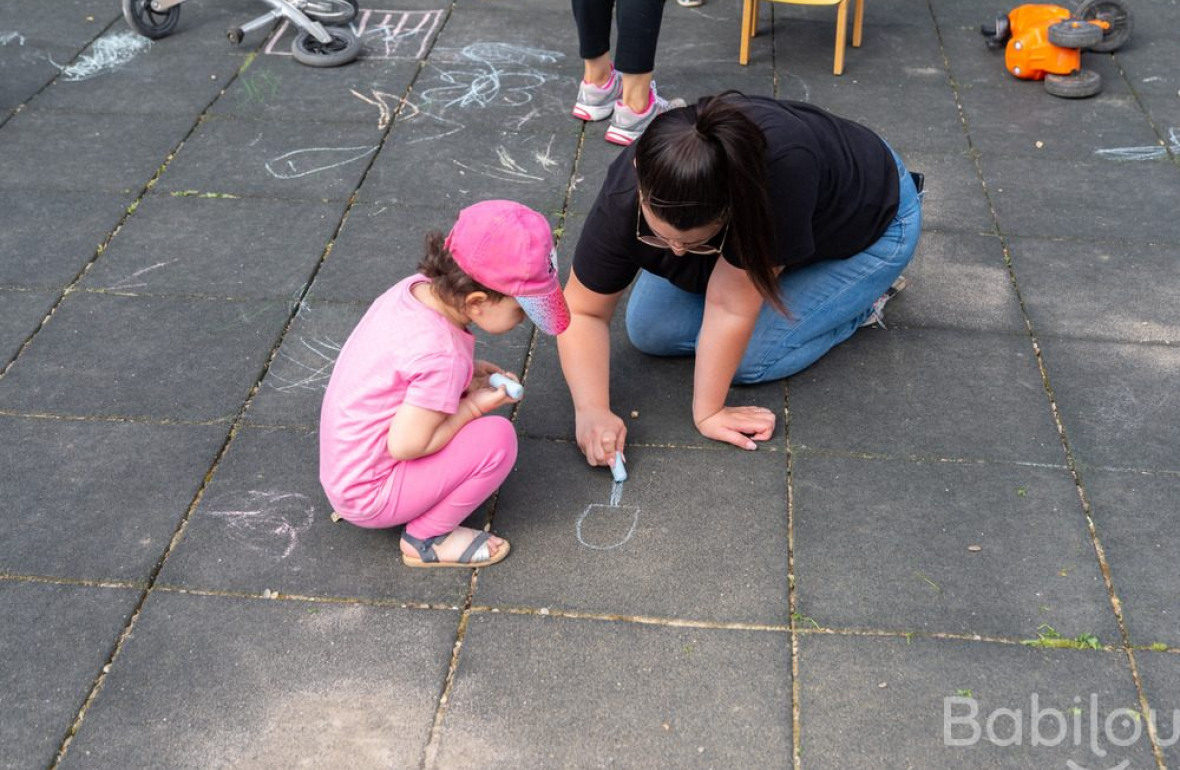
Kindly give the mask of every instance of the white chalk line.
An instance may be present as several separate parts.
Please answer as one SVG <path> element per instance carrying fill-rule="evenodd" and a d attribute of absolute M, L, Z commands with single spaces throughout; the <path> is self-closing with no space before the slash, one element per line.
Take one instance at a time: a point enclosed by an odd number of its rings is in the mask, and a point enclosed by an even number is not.
<path fill-rule="evenodd" d="M 238 510 L 209 511 L 205 514 L 221 519 L 225 523 L 230 537 L 254 550 L 268 553 L 272 550 L 258 541 L 276 539 L 285 546 L 278 558 L 285 559 L 296 549 L 300 535 L 310 529 L 314 520 L 315 508 L 308 497 L 300 493 L 284 493 L 276 491 L 253 491 L 247 492 L 252 504 L 249 508 Z M 290 506 L 291 510 L 286 511 L 278 510 L 283 506 Z"/>
<path fill-rule="evenodd" d="M 296 179 L 343 166 L 361 159 L 377 150 L 378 146 L 360 146 L 356 147 L 332 148 L 307 148 L 291 151 L 265 162 L 265 169 L 274 177 L 281 180 Z M 334 154 L 343 155 L 353 153 L 334 162 L 311 166 L 301 170 L 294 162 L 318 154 Z M 281 165 L 285 162 L 286 168 Z"/>
<path fill-rule="evenodd" d="M 151 41 L 130 30 L 99 39 L 93 45 L 91 52 L 80 57 L 79 60 L 67 66 L 58 65 L 50 59 L 50 61 L 62 71 L 63 80 L 71 82 L 86 80 L 109 71 L 123 67 L 143 51 L 151 47 Z"/>

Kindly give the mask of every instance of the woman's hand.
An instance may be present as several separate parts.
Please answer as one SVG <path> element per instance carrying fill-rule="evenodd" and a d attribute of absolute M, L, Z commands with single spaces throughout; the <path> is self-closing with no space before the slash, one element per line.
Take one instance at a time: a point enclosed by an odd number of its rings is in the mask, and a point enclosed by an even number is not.
<path fill-rule="evenodd" d="M 770 439 L 775 427 L 775 415 L 771 410 L 756 406 L 741 406 L 737 407 L 725 407 L 713 414 L 697 422 L 697 427 L 701 434 L 711 439 L 729 443 L 747 450 L 754 450 L 758 447 L 755 441 L 764 441 Z"/>
<path fill-rule="evenodd" d="M 615 452 L 623 452 L 626 435 L 626 426 L 620 418 L 607 409 L 579 410 L 576 416 L 576 431 L 577 443 L 590 465 L 595 466 L 607 465 L 615 458 Z"/>

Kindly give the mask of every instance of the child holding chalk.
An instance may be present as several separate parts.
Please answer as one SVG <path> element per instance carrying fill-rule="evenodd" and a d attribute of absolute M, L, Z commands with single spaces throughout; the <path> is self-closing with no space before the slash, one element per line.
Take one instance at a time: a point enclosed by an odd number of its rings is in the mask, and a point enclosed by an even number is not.
<path fill-rule="evenodd" d="M 514 400 L 506 385 L 490 386 L 490 377 L 505 374 L 497 365 L 474 359 L 472 324 L 491 334 L 507 333 L 529 317 L 544 333 L 559 334 L 569 325 L 569 314 L 557 276 L 551 228 L 544 216 L 518 203 L 492 199 L 463 209 L 445 241 L 440 232 L 429 233 L 419 272 L 400 281 L 374 302 L 342 347 L 322 403 L 320 429 L 320 481 L 339 517 L 363 528 L 384 528 L 405 525 L 400 546 L 404 563 L 413 567 L 476 567 L 494 564 L 506 558 L 510 543 L 487 532 L 459 526 L 503 482 L 516 460 L 517 437 L 510 421 L 487 413 Z"/>

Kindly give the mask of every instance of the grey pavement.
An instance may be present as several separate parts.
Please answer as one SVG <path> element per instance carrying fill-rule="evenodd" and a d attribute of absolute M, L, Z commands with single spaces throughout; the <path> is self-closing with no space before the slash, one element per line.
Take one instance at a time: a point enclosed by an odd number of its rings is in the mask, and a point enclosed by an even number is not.
<path fill-rule="evenodd" d="M 1180 2 L 1130 0 L 1137 26 L 1123 51 L 1084 55 L 1106 84 L 1099 97 L 1069 102 L 1010 76 L 977 32 L 1003 8 L 964 0 L 868 0 L 863 47 L 848 50 L 845 75 L 831 76 L 833 10 L 765 3 L 749 66 L 738 66 L 740 3 L 712 0 L 692 11 L 668 3 L 655 75 L 664 95 L 693 98 L 727 88 L 810 101 L 875 128 L 926 178 L 925 229 L 907 289 L 887 307 L 888 328 L 868 328 L 785 383 L 734 389 L 729 402 L 766 405 L 781 415 L 774 437 L 753 454 L 702 440 L 690 421 L 691 361 L 647 359 L 615 328 L 612 406 L 629 422 L 629 480 L 613 506 L 610 474 L 581 460 L 553 341 L 529 327 L 479 343 L 479 354 L 521 374 L 527 395 L 510 414 L 521 434 L 519 463 L 501 490 L 471 517 L 513 541 L 510 559 L 480 572 L 408 570 L 398 560 L 397 535 L 334 524 L 317 480 L 317 411 L 336 353 L 371 299 L 414 268 L 426 230 L 447 227 L 460 207 L 491 196 L 519 199 L 552 217 L 564 270 L 615 147 L 567 114 L 581 73 L 569 4 L 559 0 L 362 0 L 363 58 L 338 70 L 303 67 L 289 55 L 290 30 L 258 31 L 234 48 L 223 32 L 263 10 L 261 2 L 186 1 L 175 34 L 151 43 L 130 33 L 116 0 L 2 0 L 0 17 L 0 768 L 1180 768 L 1180 239 Z"/>

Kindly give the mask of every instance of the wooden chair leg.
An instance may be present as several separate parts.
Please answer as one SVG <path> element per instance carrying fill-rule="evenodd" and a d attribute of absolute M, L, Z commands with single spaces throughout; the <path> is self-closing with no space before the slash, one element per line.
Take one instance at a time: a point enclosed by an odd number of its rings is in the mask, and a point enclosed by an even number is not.
<path fill-rule="evenodd" d="M 833 71 L 835 75 L 840 75 L 843 73 L 847 32 L 848 0 L 841 0 L 838 6 L 836 29 L 835 58 Z"/>
<path fill-rule="evenodd" d="M 853 47 L 860 47 L 862 40 L 862 32 L 864 12 L 864 0 L 856 0 L 856 5 L 853 26 L 852 43 Z"/>
<path fill-rule="evenodd" d="M 739 64 L 743 66 L 748 65 L 749 52 L 751 35 L 750 30 L 752 17 L 756 0 L 743 0 L 743 13 L 741 25 L 741 35 L 739 59 Z"/>

